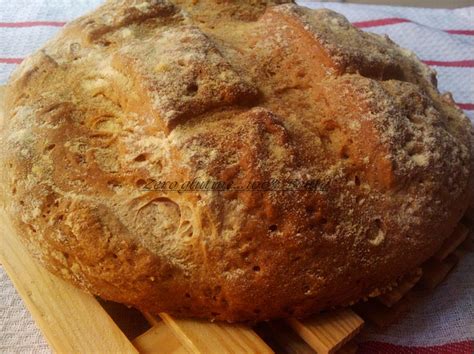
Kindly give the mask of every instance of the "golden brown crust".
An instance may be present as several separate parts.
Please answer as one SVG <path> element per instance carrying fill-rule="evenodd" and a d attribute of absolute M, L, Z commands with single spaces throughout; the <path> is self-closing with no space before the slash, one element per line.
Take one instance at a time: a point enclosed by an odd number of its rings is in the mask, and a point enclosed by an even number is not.
<path fill-rule="evenodd" d="M 396 46 L 391 40 L 353 28 L 343 17 L 328 10 L 313 11 L 280 1 L 213 1 L 113 0 L 89 15 L 70 23 L 61 34 L 22 64 L 10 80 L 6 94 L 6 120 L 1 132 L 2 192 L 10 202 L 6 208 L 31 252 L 50 270 L 89 292 L 150 311 L 233 321 L 258 320 L 294 315 L 303 316 L 329 307 L 345 305 L 379 291 L 435 253 L 462 216 L 472 198 L 474 182 L 474 137 L 471 123 L 447 95 L 438 94 L 434 73 L 411 53 Z M 195 179 L 220 181 L 237 186 L 274 180 L 318 181 L 313 189 L 238 191 L 177 193 L 143 188 L 152 181 L 190 181 Z"/>

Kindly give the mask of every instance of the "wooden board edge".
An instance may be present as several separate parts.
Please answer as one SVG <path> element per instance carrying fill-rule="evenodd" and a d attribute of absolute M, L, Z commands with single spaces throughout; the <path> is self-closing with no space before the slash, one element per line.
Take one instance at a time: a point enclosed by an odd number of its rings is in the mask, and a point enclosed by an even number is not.
<path fill-rule="evenodd" d="M 275 321 L 262 322 L 256 325 L 255 329 L 258 334 L 276 353 L 287 354 L 297 353 L 298 354 L 315 354 L 315 351 L 298 335 L 292 330 L 285 320 L 273 320 Z"/>
<path fill-rule="evenodd" d="M 133 340 L 132 342 L 141 354 L 153 354 L 158 352 L 166 354 L 186 354 L 190 353 L 181 343 L 174 334 L 163 321 L 157 321 L 153 327 Z"/>
<path fill-rule="evenodd" d="M 364 320 L 349 308 L 343 308 L 311 317 L 307 319 L 301 320 L 293 318 L 288 319 L 287 322 L 299 336 L 303 338 L 317 353 L 334 353 L 342 347 L 359 333 L 364 324 Z"/>
<path fill-rule="evenodd" d="M 160 316 L 164 323 L 170 328 L 186 349 L 193 353 L 204 353 L 214 352 L 222 354 L 240 352 L 260 354 L 269 354 L 274 352 L 255 332 L 252 328 L 241 324 L 230 324 L 218 322 L 210 323 L 204 320 L 188 319 L 178 319 L 165 313 L 161 313 Z"/>

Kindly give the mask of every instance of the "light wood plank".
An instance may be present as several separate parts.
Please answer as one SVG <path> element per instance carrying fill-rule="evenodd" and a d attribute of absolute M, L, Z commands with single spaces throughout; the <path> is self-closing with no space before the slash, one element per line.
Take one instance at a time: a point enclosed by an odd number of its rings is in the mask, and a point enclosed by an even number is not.
<path fill-rule="evenodd" d="M 155 326 L 132 341 L 141 354 L 153 354 L 157 353 L 164 354 L 188 354 L 190 353 L 181 343 L 163 321 L 157 321 Z"/>
<path fill-rule="evenodd" d="M 272 348 L 276 353 L 283 354 L 315 354 L 315 351 L 300 337 L 289 327 L 285 320 L 275 320 L 277 321 L 263 322 L 258 324 L 255 330 Z"/>
<path fill-rule="evenodd" d="M 147 312 L 142 312 L 143 315 L 149 323 L 150 325 L 154 326 L 158 325 L 163 322 L 160 317 L 156 317 Z"/>
<path fill-rule="evenodd" d="M 350 309 L 341 309 L 316 315 L 307 319 L 299 320 L 292 318 L 288 320 L 289 325 L 318 353 L 334 353 L 357 334 L 362 328 L 364 321 L 354 312 Z"/>
<path fill-rule="evenodd" d="M 3 210 L 0 213 L 0 238 L 1 242 L 0 255 L 1 262 L 16 288 L 48 342 L 55 352 L 64 353 L 137 353 L 137 351 L 94 297 L 79 290 L 51 274 L 35 262 L 28 253 L 12 229 L 10 223 Z"/>
<path fill-rule="evenodd" d="M 200 353 L 204 354 L 211 353 L 228 354 L 237 353 L 256 353 L 260 354 L 273 353 L 271 349 L 250 327 L 237 324 L 229 324 L 217 322 L 213 323 L 206 321 L 191 319 L 177 319 L 167 314 L 163 313 L 159 315 L 167 325 L 186 348 L 188 350 L 193 353 Z"/>
<path fill-rule="evenodd" d="M 391 307 L 401 300 L 403 296 L 404 296 L 417 284 L 420 279 L 422 275 L 422 268 L 417 268 L 411 272 L 404 276 L 397 287 L 386 293 L 377 297 L 376 299 L 387 307 Z"/>
<path fill-rule="evenodd" d="M 443 260 L 457 248 L 467 237 L 469 233 L 469 228 L 464 225 L 460 223 L 455 229 L 448 239 L 446 239 L 439 251 L 432 257 L 439 261 Z"/>

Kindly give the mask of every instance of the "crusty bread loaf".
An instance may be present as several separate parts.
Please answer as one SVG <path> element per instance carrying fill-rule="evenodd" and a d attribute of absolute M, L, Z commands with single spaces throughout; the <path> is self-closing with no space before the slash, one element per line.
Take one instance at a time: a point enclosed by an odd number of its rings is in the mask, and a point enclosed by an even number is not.
<path fill-rule="evenodd" d="M 336 306 L 343 306 L 382 291 L 405 273 L 433 255 L 456 225 L 472 200 L 474 181 L 474 142 L 472 125 L 449 96 L 438 93 L 434 72 L 408 51 L 397 47 L 390 39 L 355 29 L 344 17 L 327 10 L 310 10 L 284 1 L 152 0 L 110 1 L 91 14 L 70 23 L 53 41 L 24 61 L 11 78 L 6 91 L 5 121 L 1 131 L 2 188 L 8 212 L 31 253 L 49 270 L 94 294 L 152 312 L 234 321 L 254 321 L 287 316 L 302 316 Z M 223 191 L 192 190 L 176 191 L 160 182 L 187 183 L 194 180 L 220 182 L 233 187 Z"/>

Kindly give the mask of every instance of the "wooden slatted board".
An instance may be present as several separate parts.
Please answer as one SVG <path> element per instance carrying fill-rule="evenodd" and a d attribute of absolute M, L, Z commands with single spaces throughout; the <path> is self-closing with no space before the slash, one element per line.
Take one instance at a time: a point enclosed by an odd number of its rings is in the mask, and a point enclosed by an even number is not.
<path fill-rule="evenodd" d="M 363 317 L 381 325 L 386 325 L 396 319 L 402 308 L 407 307 L 415 285 L 433 288 L 449 273 L 461 255 L 467 251 L 467 227 L 460 225 L 435 256 L 421 267 L 406 275 L 394 289 L 376 299 L 356 306 L 357 313 L 349 308 L 326 312 L 303 320 L 291 319 L 260 324 L 254 328 L 237 324 L 215 323 L 189 319 L 177 319 L 165 313 L 155 316 L 145 313 L 142 318 L 150 323 L 147 331 L 132 338 L 119 327 L 116 316 L 92 296 L 77 289 L 43 269 L 31 258 L 13 230 L 4 212 L 0 209 L 0 261 L 50 345 L 57 353 L 171 353 L 175 354 L 194 353 L 302 353 L 355 353 L 358 345 L 352 340 L 363 327 Z M 0 86 L 0 103 L 3 94 Z"/>

